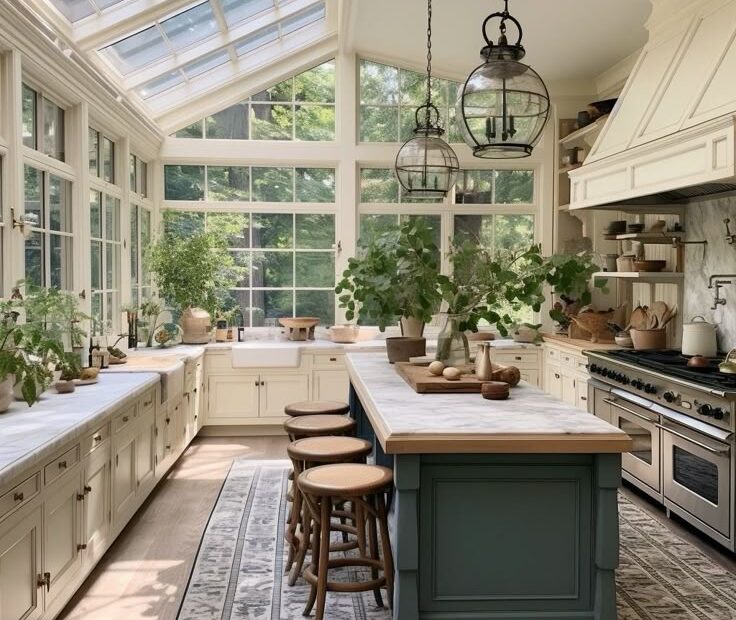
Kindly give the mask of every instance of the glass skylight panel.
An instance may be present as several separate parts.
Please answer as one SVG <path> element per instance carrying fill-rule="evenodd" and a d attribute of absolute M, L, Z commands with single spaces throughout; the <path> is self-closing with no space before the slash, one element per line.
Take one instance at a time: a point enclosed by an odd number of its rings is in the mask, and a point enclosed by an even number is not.
<path fill-rule="evenodd" d="M 273 25 L 262 29 L 244 38 L 239 42 L 235 44 L 235 49 L 238 56 L 244 55 L 262 46 L 277 40 L 279 36 L 278 25 Z"/>
<path fill-rule="evenodd" d="M 263 11 L 274 7 L 274 0 L 220 0 L 228 26 L 232 27 L 238 23 L 247 19 Z"/>
<path fill-rule="evenodd" d="M 161 22 L 161 26 L 166 36 L 174 49 L 178 50 L 205 39 L 220 31 L 209 1 L 208 1 Z"/>
<path fill-rule="evenodd" d="M 75 22 L 96 13 L 97 10 L 102 11 L 123 1 L 124 0 L 51 0 L 54 6 L 71 22 Z"/>
<path fill-rule="evenodd" d="M 282 36 L 286 35 L 317 21 L 325 18 L 325 5 L 323 1 L 301 12 L 285 19 L 281 21 Z"/>
<path fill-rule="evenodd" d="M 226 48 L 212 54 L 202 57 L 183 66 L 182 69 L 187 78 L 191 79 L 205 72 L 224 64 L 230 60 L 230 56 Z"/>
<path fill-rule="evenodd" d="M 170 51 L 158 27 L 154 25 L 107 47 L 102 50 L 112 62 L 117 69 L 124 75 L 148 65 L 170 54 Z"/>
<path fill-rule="evenodd" d="M 174 87 L 184 82 L 185 78 L 179 70 L 167 73 L 152 80 L 137 89 L 137 92 L 145 99 L 152 97 L 164 91 Z"/>

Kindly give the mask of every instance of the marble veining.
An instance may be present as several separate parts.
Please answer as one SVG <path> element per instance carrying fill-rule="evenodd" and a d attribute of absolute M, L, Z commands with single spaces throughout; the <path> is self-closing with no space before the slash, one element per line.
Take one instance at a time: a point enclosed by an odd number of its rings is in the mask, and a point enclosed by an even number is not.
<path fill-rule="evenodd" d="M 736 273 L 736 244 L 728 244 L 725 237 L 726 231 L 723 219 L 730 218 L 731 233 L 736 232 L 736 198 L 731 197 L 704 201 L 688 205 L 685 209 L 685 228 L 688 240 L 695 241 L 708 240 L 705 250 L 699 245 L 686 246 L 685 256 L 684 322 L 690 322 L 693 316 L 701 315 L 708 321 L 716 324 L 718 329 L 719 348 L 725 352 L 736 346 L 736 277 L 731 285 L 724 286 L 721 290 L 721 294 L 727 301 L 726 305 L 720 305 L 716 311 L 712 310 L 714 290 L 707 287 L 710 275 Z"/>
<path fill-rule="evenodd" d="M 68 443 L 99 427 L 113 411 L 120 407 L 123 402 L 141 395 L 159 382 L 159 375 L 155 373 L 140 372 L 101 375 L 97 384 L 78 387 L 74 393 L 64 395 L 48 392 L 41 396 L 41 400 L 30 408 L 23 402 L 14 402 L 8 411 L 0 414 L 0 486 L 9 482 L 24 470 L 52 456 L 54 452 Z"/>
<path fill-rule="evenodd" d="M 436 435 L 452 440 L 453 435 L 472 435 L 476 437 L 506 435 L 597 435 L 625 439 L 625 433 L 597 417 L 569 405 L 524 382 L 512 389 L 510 399 L 503 401 L 486 401 L 478 394 L 418 394 L 398 375 L 382 354 L 347 354 L 346 359 L 351 381 L 356 385 L 363 405 L 372 415 L 377 416 L 389 439 L 395 436 Z"/>

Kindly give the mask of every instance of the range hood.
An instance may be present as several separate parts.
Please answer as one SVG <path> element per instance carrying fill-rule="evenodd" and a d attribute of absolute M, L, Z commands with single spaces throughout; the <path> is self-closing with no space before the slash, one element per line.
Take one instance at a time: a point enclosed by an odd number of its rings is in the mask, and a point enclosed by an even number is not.
<path fill-rule="evenodd" d="M 697 0 L 673 16 L 671 12 L 661 24 L 650 26 L 650 39 L 640 55 L 616 105 L 582 166 L 568 174 L 571 180 L 571 209 L 685 203 L 736 191 L 736 0 Z M 658 0 L 654 8 L 664 15 L 671 0 Z"/>

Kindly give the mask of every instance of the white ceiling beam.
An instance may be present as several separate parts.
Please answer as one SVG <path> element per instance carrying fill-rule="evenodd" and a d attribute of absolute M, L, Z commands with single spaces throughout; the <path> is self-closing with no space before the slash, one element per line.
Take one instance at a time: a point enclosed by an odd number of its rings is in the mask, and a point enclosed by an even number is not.
<path fill-rule="evenodd" d="M 354 53 L 355 33 L 357 26 L 357 7 L 355 7 L 354 0 L 333 0 L 337 3 L 338 20 L 339 26 L 338 30 L 340 42 L 340 49 L 342 53 L 349 54 Z"/>
<path fill-rule="evenodd" d="M 133 90 L 159 76 L 172 71 L 190 62 L 230 45 L 251 34 L 280 20 L 295 14 L 315 4 L 315 0 L 294 0 L 283 7 L 268 11 L 244 22 L 240 25 L 212 37 L 180 52 L 151 65 L 130 74 L 123 79 L 123 83 L 126 90 Z"/>
<path fill-rule="evenodd" d="M 73 37 L 80 48 L 87 51 L 109 44 L 145 27 L 149 26 L 155 21 L 179 12 L 197 4 L 203 0 L 132 0 L 114 6 L 106 10 L 101 15 L 84 19 L 73 26 Z"/>
<path fill-rule="evenodd" d="M 216 75 L 217 69 L 210 72 L 211 86 L 206 91 L 193 94 L 190 85 L 183 84 L 147 102 L 163 132 L 167 135 L 208 115 L 241 101 L 248 96 L 283 80 L 292 75 L 299 73 L 336 56 L 337 52 L 337 35 L 333 33 L 318 41 L 294 46 L 293 38 L 289 45 L 283 45 L 279 54 L 274 56 L 272 52 L 250 55 L 246 58 L 240 60 L 241 70 L 230 77 L 229 81 L 221 79 Z"/>

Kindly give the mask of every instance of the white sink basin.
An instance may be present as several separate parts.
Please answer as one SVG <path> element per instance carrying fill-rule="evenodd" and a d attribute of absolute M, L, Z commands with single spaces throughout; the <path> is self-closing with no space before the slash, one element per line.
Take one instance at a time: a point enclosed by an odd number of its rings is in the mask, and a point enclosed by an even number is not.
<path fill-rule="evenodd" d="M 301 347 L 300 343 L 292 342 L 247 342 L 232 344 L 232 368 L 239 368 L 282 367 L 295 368 L 300 365 Z"/>

